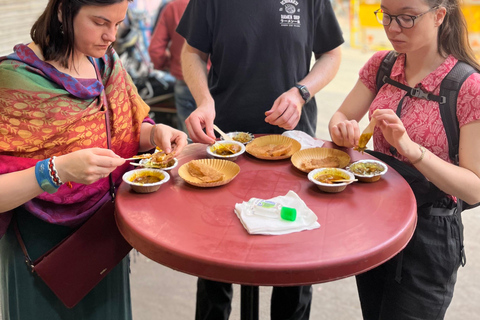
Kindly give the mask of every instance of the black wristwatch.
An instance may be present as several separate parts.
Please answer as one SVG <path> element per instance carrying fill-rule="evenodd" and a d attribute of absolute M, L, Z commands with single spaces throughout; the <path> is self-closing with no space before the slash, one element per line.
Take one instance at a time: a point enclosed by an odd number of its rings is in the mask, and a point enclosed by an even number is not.
<path fill-rule="evenodd" d="M 306 86 L 302 85 L 297 83 L 296 85 L 295 83 L 295 87 L 299 90 L 302 97 L 305 101 L 306 104 L 309 100 L 310 100 L 311 96 L 309 91 L 308 90 Z"/>

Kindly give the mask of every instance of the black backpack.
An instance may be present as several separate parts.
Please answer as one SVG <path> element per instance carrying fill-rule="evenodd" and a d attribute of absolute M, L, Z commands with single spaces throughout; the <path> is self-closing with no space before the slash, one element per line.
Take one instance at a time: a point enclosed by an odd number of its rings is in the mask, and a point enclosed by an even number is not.
<path fill-rule="evenodd" d="M 408 96 L 416 97 L 422 99 L 437 101 L 439 104 L 440 112 L 446 133 L 449 150 L 449 156 L 453 163 L 458 165 L 459 136 L 460 131 L 458 120 L 456 115 L 458 94 L 463 83 L 470 75 L 476 71 L 473 67 L 462 61 L 458 61 L 452 69 L 442 81 L 440 87 L 440 91 L 438 96 L 421 90 L 420 88 L 412 88 L 390 79 L 391 71 L 398 55 L 395 51 L 390 51 L 383 60 L 376 75 L 376 88 L 377 93 L 383 85 L 387 83 L 406 91 Z M 475 207 L 480 205 L 480 203 L 470 205 L 461 200 L 461 211 Z M 399 118 L 403 102 L 403 97 L 399 103 L 396 112 Z M 391 149 L 393 155 L 396 151 L 392 148 Z"/>

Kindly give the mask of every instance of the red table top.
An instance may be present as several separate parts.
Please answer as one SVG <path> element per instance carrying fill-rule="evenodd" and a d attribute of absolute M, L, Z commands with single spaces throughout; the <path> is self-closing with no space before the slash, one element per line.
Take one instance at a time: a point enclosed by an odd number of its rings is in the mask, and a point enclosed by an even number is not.
<path fill-rule="evenodd" d="M 282 286 L 319 283 L 343 278 L 366 271 L 386 261 L 405 247 L 414 232 L 416 221 L 416 205 L 414 196 L 408 184 L 397 172 L 390 168 L 380 181 L 373 183 L 353 183 L 340 193 L 324 193 L 307 179 L 307 174 L 296 169 L 289 159 L 276 161 L 260 160 L 245 153 L 235 162 L 242 168 L 236 178 L 227 185 L 211 188 L 202 188 L 189 185 L 178 175 L 178 168 L 189 160 L 206 158 L 206 144 L 192 144 L 187 146 L 178 158 L 180 164 L 169 172 L 172 178 L 156 192 L 149 194 L 136 194 L 125 182 L 120 185 L 116 199 L 117 223 L 122 234 L 131 245 L 144 255 L 157 262 L 178 271 L 212 280 L 248 285 L 271 285 Z M 321 228 L 283 235 L 249 235 L 234 212 L 234 205 L 254 197 L 266 199 L 285 194 L 290 190 L 296 192 L 315 213 Z M 347 149 L 341 149 L 350 154 L 352 161 L 372 156 Z"/>

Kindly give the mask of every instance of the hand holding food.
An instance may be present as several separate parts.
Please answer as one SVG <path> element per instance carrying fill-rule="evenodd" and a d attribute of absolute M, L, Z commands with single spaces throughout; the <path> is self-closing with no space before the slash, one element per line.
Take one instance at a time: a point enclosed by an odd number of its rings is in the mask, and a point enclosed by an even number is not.
<path fill-rule="evenodd" d="M 365 128 L 360 136 L 359 140 L 358 145 L 354 147 L 354 150 L 358 151 L 362 153 L 366 150 L 366 146 L 371 137 L 372 137 L 377 121 L 374 117 L 372 119 L 367 127 Z"/>
<path fill-rule="evenodd" d="M 157 147 L 163 150 L 168 154 L 172 153 L 176 154 L 180 154 L 184 147 L 188 144 L 187 139 L 187 135 L 183 132 L 166 125 L 160 124 L 156 124 L 151 130 L 155 130 L 153 134 L 153 141 Z"/>
<path fill-rule="evenodd" d="M 70 181 L 85 184 L 91 184 L 102 178 L 106 177 L 119 166 L 123 164 L 126 160 L 116 155 L 111 149 L 95 148 L 91 148 L 89 149 L 83 149 L 64 155 L 56 157 L 55 162 L 56 168 L 59 176 L 63 182 Z"/>

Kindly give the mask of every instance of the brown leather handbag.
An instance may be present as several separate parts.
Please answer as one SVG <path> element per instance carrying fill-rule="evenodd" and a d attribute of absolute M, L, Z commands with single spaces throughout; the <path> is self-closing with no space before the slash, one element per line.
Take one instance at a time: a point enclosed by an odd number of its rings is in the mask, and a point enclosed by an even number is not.
<path fill-rule="evenodd" d="M 22 238 L 15 217 L 12 222 L 15 232 L 31 271 L 39 276 L 64 304 L 67 308 L 72 308 L 81 300 L 129 253 L 132 247 L 123 237 L 118 229 L 115 218 L 114 191 L 114 184 L 111 174 L 109 175 L 111 200 L 108 201 L 87 220 L 82 226 L 32 263 Z M 107 144 L 111 148 L 110 130 L 107 102 L 104 95 L 104 105 L 106 109 Z"/>

